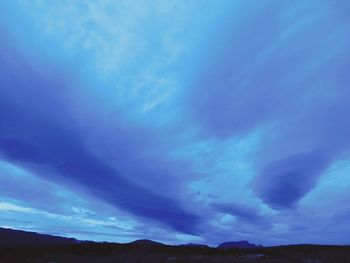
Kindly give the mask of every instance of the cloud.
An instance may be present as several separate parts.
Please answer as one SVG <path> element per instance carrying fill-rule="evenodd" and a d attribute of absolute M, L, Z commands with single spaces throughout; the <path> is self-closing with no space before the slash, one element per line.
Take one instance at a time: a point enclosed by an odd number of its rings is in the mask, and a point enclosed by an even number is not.
<path fill-rule="evenodd" d="M 6 211 L 0 218 L 6 225 L 13 219 L 14 227 L 26 224 L 14 221 L 18 218 L 26 219 L 28 228 L 65 234 L 71 232 L 85 239 L 93 235 L 100 240 L 107 238 L 157 237 L 163 240 L 199 240 L 211 243 L 234 237 L 267 244 L 286 242 L 286 235 L 292 242 L 301 242 L 300 228 L 310 235 L 309 241 L 324 240 L 328 234 L 335 240 L 341 240 L 341 226 L 335 232 L 322 230 L 331 221 L 329 214 L 337 216 L 338 204 L 346 201 L 346 170 L 338 170 L 325 181 L 325 176 L 337 162 L 349 160 L 350 126 L 345 116 L 350 110 L 348 33 L 345 3 L 303 1 L 289 4 L 273 1 L 261 1 L 252 5 L 242 1 L 198 2 L 183 1 L 151 3 L 142 0 L 136 5 L 123 0 L 117 5 L 111 1 L 98 1 L 91 3 L 76 0 L 63 2 L 53 1 L 47 4 L 41 0 L 32 5 L 10 1 L 1 1 L 0 21 L 10 35 L 1 30 L 0 70 L 0 194 L 3 202 L 40 211 L 35 214 Z M 126 228 L 119 229 L 120 222 L 125 222 Z M 110 237 L 103 234 L 114 230 Z"/>
<path fill-rule="evenodd" d="M 270 163 L 260 172 L 259 176 L 255 179 L 253 188 L 256 194 L 267 204 L 274 208 L 291 208 L 307 193 L 312 189 L 313 189 L 322 173 L 328 167 L 330 160 L 320 152 L 316 151 L 308 153 L 303 153 L 291 155 L 276 161 Z"/>
<path fill-rule="evenodd" d="M 29 212 L 33 211 L 32 209 L 18 206 L 16 205 L 11 204 L 2 202 L 0 202 L 0 210 L 3 211 L 21 212 Z"/>
<path fill-rule="evenodd" d="M 237 203 L 231 202 L 229 203 L 212 203 L 211 206 L 218 212 L 231 215 L 238 219 L 239 223 L 244 224 L 249 224 L 261 229 L 270 229 L 272 225 L 269 219 L 265 216 L 260 213 L 258 209 L 245 205 Z"/>
<path fill-rule="evenodd" d="M 69 84 L 65 82 L 64 76 L 49 78 L 53 74 L 36 74 L 36 69 L 23 58 L 9 48 L 1 50 L 0 59 L 0 147 L 0 151 L 3 159 L 29 168 L 44 177 L 51 176 L 50 180 L 60 180 L 60 178 L 76 183 L 100 198 L 137 216 L 156 220 L 170 226 L 179 231 L 193 233 L 198 220 L 197 216 L 185 210 L 171 198 L 146 188 L 128 179 L 128 174 L 121 175 L 121 173 L 93 153 L 84 140 L 84 132 L 79 129 L 74 120 L 74 114 L 68 101 L 61 99 L 68 95 L 67 90 Z M 120 141 L 119 148 L 124 149 L 130 146 Z M 16 57 L 16 61 L 9 61 L 9 53 Z M 142 150 L 142 145 L 138 145 L 133 151 Z M 142 172 L 142 168 L 136 170 L 136 174 Z M 120 133 L 117 137 L 122 137 L 127 134 Z M 142 129 L 137 132 L 142 133 Z"/>
<path fill-rule="evenodd" d="M 4 158 L 12 160 L 16 160 L 22 162 L 31 162 L 43 164 L 48 161 L 47 157 L 34 145 L 31 144 L 23 141 L 10 138 L 2 138 L 4 139 L 0 139 L 0 147 L 4 156 Z"/>
<path fill-rule="evenodd" d="M 260 132 L 261 136 L 257 153 L 254 158 L 256 175 L 251 185 L 258 197 L 272 207 L 278 209 L 292 207 L 317 185 L 318 179 L 332 162 L 348 154 L 350 123 L 344 119 L 344 114 L 350 111 L 349 103 L 350 93 L 348 88 L 349 76 L 344 70 L 348 67 L 348 54 L 346 46 L 350 41 L 343 20 L 339 20 L 335 13 L 342 6 L 328 5 L 325 1 L 316 6 L 310 2 L 299 3 L 292 6 L 270 3 L 248 7 L 232 21 L 232 25 L 225 28 L 226 38 L 217 40 L 209 63 L 199 75 L 194 85 L 190 108 L 192 112 L 193 119 L 201 128 L 201 137 L 206 138 L 216 138 L 225 142 L 233 137 L 241 138 L 252 132 Z"/>

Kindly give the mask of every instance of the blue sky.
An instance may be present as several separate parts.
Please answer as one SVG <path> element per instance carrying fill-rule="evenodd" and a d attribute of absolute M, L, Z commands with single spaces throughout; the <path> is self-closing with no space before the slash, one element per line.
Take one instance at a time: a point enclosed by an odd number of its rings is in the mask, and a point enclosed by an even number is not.
<path fill-rule="evenodd" d="M 193 242 L 215 245 L 222 241 L 243 239 L 266 245 L 298 243 L 349 244 L 350 194 L 350 158 L 349 154 L 350 114 L 349 34 L 350 18 L 348 1 L 234 1 L 228 0 L 210 1 L 111 1 L 107 0 L 23 1 L 3 0 L 0 5 L 0 226 L 100 241 L 127 242 L 141 237 L 174 244 Z"/>

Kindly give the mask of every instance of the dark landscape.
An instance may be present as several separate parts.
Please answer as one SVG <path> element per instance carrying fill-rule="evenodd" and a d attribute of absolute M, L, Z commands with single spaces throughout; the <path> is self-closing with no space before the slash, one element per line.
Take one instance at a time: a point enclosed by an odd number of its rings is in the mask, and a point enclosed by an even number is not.
<path fill-rule="evenodd" d="M 227 242 L 223 243 L 217 247 L 210 247 L 205 245 L 195 244 L 188 244 L 175 246 L 160 243 L 149 240 L 139 240 L 129 243 L 102 243 L 86 241 L 79 241 L 75 239 L 59 237 L 9 229 L 0 228 L 0 261 L 5 263 L 10 262 L 17 263 L 30 262 L 47 263 L 94 262 L 147 263 L 161 263 L 165 262 L 182 263 L 192 263 L 206 262 L 210 263 L 247 262 L 269 262 L 314 263 L 331 262 L 343 263 L 350 262 L 350 246 L 301 245 L 295 245 L 268 247 L 257 246 L 246 241 L 232 242 Z"/>

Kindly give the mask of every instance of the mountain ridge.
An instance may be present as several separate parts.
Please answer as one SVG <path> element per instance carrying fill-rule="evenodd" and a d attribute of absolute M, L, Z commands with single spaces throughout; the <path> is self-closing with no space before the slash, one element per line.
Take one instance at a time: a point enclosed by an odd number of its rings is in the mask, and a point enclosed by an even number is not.
<path fill-rule="evenodd" d="M 41 234 L 36 232 L 19 230 L 8 228 L 0 228 L 0 246 L 35 246 L 58 245 L 67 245 L 80 243 L 82 241 L 76 240 L 78 239 L 45 234 Z"/>
<path fill-rule="evenodd" d="M 224 242 L 218 245 L 217 248 L 222 249 L 239 248 L 244 249 L 253 248 L 257 248 L 262 247 L 264 246 L 253 244 L 255 243 L 249 243 L 249 242 L 245 240 L 241 240 L 239 241 L 230 241 Z"/>
<path fill-rule="evenodd" d="M 199 244 L 172 245 L 168 245 L 147 239 L 142 239 L 127 243 L 117 243 L 84 241 L 80 241 L 75 239 L 46 235 L 18 230 L 0 228 L 0 263 L 29 262 L 50 262 L 65 263 L 88 262 L 103 262 L 108 263 L 112 262 L 145 263 L 165 262 L 178 263 L 188 262 L 205 263 L 221 263 L 238 262 L 255 263 L 259 262 L 274 263 L 280 262 L 291 263 L 316 262 L 333 262 L 346 263 L 350 262 L 350 246 L 304 245 L 289 245 L 268 247 L 264 247 L 250 243 L 244 240 L 240 241 L 233 241 L 221 243 L 218 247 L 211 247 Z M 242 248 L 245 247 L 250 246 L 250 248 Z M 237 248 L 239 244 L 241 248 Z"/>

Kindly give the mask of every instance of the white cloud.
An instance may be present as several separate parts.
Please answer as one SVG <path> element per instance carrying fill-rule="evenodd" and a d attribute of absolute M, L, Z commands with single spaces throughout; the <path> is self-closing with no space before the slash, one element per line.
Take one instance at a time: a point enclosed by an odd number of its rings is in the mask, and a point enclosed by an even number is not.
<path fill-rule="evenodd" d="M 33 212 L 36 211 L 31 208 L 23 207 L 13 204 L 4 202 L 0 202 L 0 211 L 4 211 L 19 212 Z"/>

